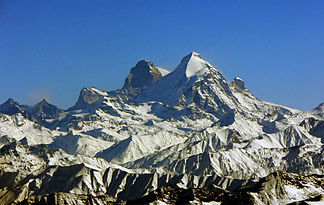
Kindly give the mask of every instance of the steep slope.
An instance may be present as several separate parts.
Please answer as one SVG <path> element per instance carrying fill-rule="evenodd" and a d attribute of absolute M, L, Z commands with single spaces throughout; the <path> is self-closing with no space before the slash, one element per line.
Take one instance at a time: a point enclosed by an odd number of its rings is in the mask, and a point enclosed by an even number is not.
<path fill-rule="evenodd" d="M 117 96 L 123 99 L 128 101 L 131 100 L 138 95 L 147 89 L 155 83 L 161 78 L 170 72 L 166 69 L 165 68 L 157 67 L 151 62 L 147 60 L 141 60 L 132 68 L 129 74 L 125 80 L 123 87 L 119 90 L 109 92 L 113 96 Z"/>
<path fill-rule="evenodd" d="M 131 93 L 137 89 L 144 89 L 152 85 L 153 84 L 162 77 L 162 75 L 157 67 L 154 66 L 152 62 L 145 60 L 140 60 L 136 65 L 136 66 L 131 69 L 130 73 L 125 80 L 125 81 L 124 85 L 122 89 L 128 90 Z M 133 93 L 135 95 L 138 93 Z"/>
<path fill-rule="evenodd" d="M 172 184 L 185 188 L 200 188 L 214 184 L 228 190 L 232 190 L 240 186 L 252 183 L 250 180 L 239 180 L 214 176 L 177 175 L 164 173 L 152 172 L 148 170 L 139 169 L 131 170 L 109 163 L 103 159 L 93 158 L 77 155 L 70 155 L 61 150 L 52 149 L 43 145 L 31 146 L 25 145 L 19 142 L 13 142 L 0 148 L 0 159 L 1 167 L 0 178 L 1 182 L 0 191 L 0 204 L 20 203 L 25 200 L 35 200 L 34 196 L 38 196 L 62 192 L 72 194 L 72 199 L 77 195 L 84 194 L 91 195 L 95 197 L 107 197 L 107 195 L 126 200 L 135 199 L 144 195 L 160 187 Z M 24 172 L 18 171 L 23 169 Z"/>
<path fill-rule="evenodd" d="M 243 79 L 237 77 L 229 84 L 230 90 L 231 88 L 232 93 L 238 101 L 239 102 L 239 106 L 241 109 L 242 114 L 246 116 L 247 117 L 251 117 L 252 119 L 259 118 L 267 120 L 268 119 L 274 120 L 276 118 L 280 120 L 283 116 L 288 114 L 289 115 L 295 114 L 302 113 L 301 111 L 273 103 L 272 103 L 265 101 L 259 99 L 250 92 L 245 86 Z"/>
<path fill-rule="evenodd" d="M 49 103 L 44 99 L 43 100 L 31 108 L 30 113 L 30 118 L 38 120 L 58 118 L 60 114 L 61 112 L 62 114 L 63 110 L 58 108 L 58 107 Z"/>
<path fill-rule="evenodd" d="M 303 174 L 323 174 L 324 170 L 322 159 L 323 153 L 323 146 L 318 138 L 316 143 L 321 145 L 297 145 L 287 148 L 272 147 L 270 148 L 259 146 L 252 147 L 248 146 L 240 148 L 233 143 L 235 135 L 232 135 L 232 140 L 228 142 L 231 146 L 227 145 L 215 136 L 204 140 L 191 141 L 191 138 L 184 142 L 134 161 L 122 165 L 129 168 L 158 168 L 162 169 L 166 172 L 174 172 L 179 174 L 184 173 L 190 173 L 198 175 L 202 175 L 215 174 L 219 176 L 230 176 L 241 179 L 245 179 L 263 177 L 274 171 L 280 170 L 291 171 Z M 262 145 L 263 139 L 255 139 L 256 142 Z"/>
<path fill-rule="evenodd" d="M 317 115 L 321 117 L 324 117 L 324 102 L 322 103 L 314 109 L 311 111 L 310 112 Z"/>
<path fill-rule="evenodd" d="M 109 195 L 95 196 L 83 194 L 76 194 L 60 192 L 55 192 L 57 193 L 52 193 L 41 195 L 36 195 L 38 196 L 33 195 L 29 197 L 21 202 L 20 202 L 16 204 L 23 205 L 35 205 L 54 204 L 69 204 L 88 205 L 92 204 L 113 205 L 121 205 L 126 204 L 126 201 L 120 200 Z"/>
<path fill-rule="evenodd" d="M 175 70 L 164 77 L 150 88 L 141 96 L 140 96 L 139 100 L 144 101 L 153 101 L 151 100 L 162 102 L 171 105 L 175 105 L 180 103 L 182 95 L 191 88 L 195 87 L 195 83 L 206 80 L 209 76 L 211 81 L 213 82 L 218 89 L 222 89 L 226 94 L 231 95 L 226 81 L 220 73 L 206 61 L 202 59 L 200 55 L 195 52 L 193 52 L 188 55 L 184 57 L 179 65 Z M 218 92 L 214 94 L 221 94 L 222 97 L 225 97 L 223 93 Z M 189 98 L 187 103 L 190 104 L 192 99 Z M 184 97 L 189 97 L 188 94 Z M 216 87 L 215 89 L 211 91 L 216 91 Z"/>
<path fill-rule="evenodd" d="M 201 57 L 197 52 L 193 52 L 183 58 L 175 70 L 162 78 L 137 98 L 137 102 L 157 101 L 172 106 L 178 106 L 184 113 L 184 115 L 190 115 L 194 118 L 202 113 L 200 109 L 201 109 L 205 112 L 210 113 L 223 125 L 231 124 L 234 120 L 234 109 L 237 102 L 232 94 L 226 81 L 218 70 L 217 70 L 209 63 L 201 58 Z"/>
<path fill-rule="evenodd" d="M 69 108 L 68 111 L 77 110 L 81 110 L 84 112 L 93 112 L 99 107 L 104 104 L 104 102 L 107 98 L 108 97 L 108 93 L 105 91 L 100 90 L 96 88 L 83 88 L 80 93 L 79 97 L 76 103 L 73 107 Z"/>
<path fill-rule="evenodd" d="M 76 133 L 72 131 L 66 135 L 62 135 L 57 137 L 56 138 L 50 145 L 50 147 L 62 149 L 68 153 L 73 154 L 81 154 L 87 156 L 93 156 L 100 151 L 108 148 L 114 144 L 114 143 L 107 141 L 108 140 L 97 139 L 91 136 L 86 135 L 81 133 Z"/>
<path fill-rule="evenodd" d="M 323 204 L 324 180 L 323 176 L 310 176 L 306 177 L 292 173 L 280 172 L 275 172 L 262 179 L 258 182 L 235 190 L 231 193 L 216 186 L 211 186 L 199 189 L 184 189 L 174 186 L 170 186 L 162 187 L 152 192 L 146 196 L 134 200 L 128 201 L 128 204 L 209 204 L 219 204 L 226 205 L 241 204 L 252 205 L 267 204 L 271 205 L 280 204 L 286 204 L 296 202 L 296 204 Z"/>
<path fill-rule="evenodd" d="M 184 136 L 178 135 L 174 133 L 162 131 L 154 134 L 142 135 L 131 136 L 128 138 L 115 144 L 114 146 L 99 153 L 95 156 L 103 158 L 109 161 L 119 163 L 123 163 L 136 160 L 144 156 L 146 156 L 160 150 L 176 144 L 184 142 L 185 138 Z"/>
<path fill-rule="evenodd" d="M 7 115 L 3 114 L 0 113 L 0 136 L 5 137 L 11 139 L 19 140 L 23 140 L 25 144 L 33 145 L 38 144 L 48 144 L 54 141 L 55 136 L 61 134 L 61 132 L 59 131 L 53 130 L 43 127 L 38 124 L 27 119 L 22 115 L 20 113 L 12 116 Z"/>
<path fill-rule="evenodd" d="M 163 77 L 171 72 L 167 69 L 160 67 L 155 67 L 158 69 L 162 76 Z"/>

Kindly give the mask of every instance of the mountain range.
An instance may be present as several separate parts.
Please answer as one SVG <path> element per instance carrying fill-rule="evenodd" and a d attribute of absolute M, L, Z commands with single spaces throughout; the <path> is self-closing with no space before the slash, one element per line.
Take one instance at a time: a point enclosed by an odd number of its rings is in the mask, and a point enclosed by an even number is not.
<path fill-rule="evenodd" d="M 132 68 L 121 89 L 110 91 L 106 91 L 95 88 L 83 88 L 75 105 L 65 110 L 59 108 L 44 100 L 34 106 L 22 105 L 10 98 L 0 106 L 0 204 L 170 204 L 255 204 L 324 203 L 324 102 L 312 110 L 306 112 L 262 100 L 258 98 L 250 92 L 241 78 L 237 77 L 230 82 L 225 79 L 219 70 L 202 58 L 200 54 L 193 52 L 182 58 L 180 63 L 173 71 L 157 66 L 147 60 L 141 60 Z"/>

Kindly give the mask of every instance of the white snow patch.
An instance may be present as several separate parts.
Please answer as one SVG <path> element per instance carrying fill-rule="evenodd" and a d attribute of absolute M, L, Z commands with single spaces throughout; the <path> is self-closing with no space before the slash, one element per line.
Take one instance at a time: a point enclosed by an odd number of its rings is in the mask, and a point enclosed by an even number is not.
<path fill-rule="evenodd" d="M 164 68 L 160 67 L 156 67 L 159 71 L 161 73 L 162 77 L 165 76 L 171 72 L 171 71 L 168 70 Z"/>

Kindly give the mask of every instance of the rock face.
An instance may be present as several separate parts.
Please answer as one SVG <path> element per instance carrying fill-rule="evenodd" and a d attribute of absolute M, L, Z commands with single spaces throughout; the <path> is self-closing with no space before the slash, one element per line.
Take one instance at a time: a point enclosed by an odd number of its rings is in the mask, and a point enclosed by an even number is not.
<path fill-rule="evenodd" d="M 314 176 L 305 177 L 300 175 L 283 172 L 275 172 L 255 183 L 236 189 L 231 192 L 222 189 L 216 186 L 211 186 L 203 188 L 193 189 L 184 189 L 174 186 L 161 187 L 145 196 L 135 200 L 128 201 L 128 204 L 145 204 L 152 203 L 160 204 L 158 203 L 171 204 L 201 204 L 206 203 L 232 205 L 233 204 L 243 204 L 250 205 L 267 204 L 271 205 L 280 204 L 289 204 L 294 202 L 298 202 L 302 204 L 309 204 L 306 202 L 311 202 L 321 204 L 324 197 L 323 193 L 324 189 L 324 180 L 323 176 Z"/>
<path fill-rule="evenodd" d="M 246 90 L 244 83 L 244 82 L 241 78 L 237 77 L 230 83 L 230 86 L 238 91 L 242 91 Z"/>
<path fill-rule="evenodd" d="M 10 98 L 6 101 L 6 102 L 1 105 L 0 106 L 0 113 L 11 115 L 15 115 L 19 113 L 26 117 L 27 118 L 33 121 L 37 121 L 38 123 L 42 123 L 44 119 L 51 119 L 59 117 L 59 114 L 63 112 L 63 110 L 58 108 L 54 105 L 50 104 L 44 99 L 40 102 L 34 106 L 22 105 Z"/>
<path fill-rule="evenodd" d="M 18 104 L 19 103 L 15 101 L 11 98 L 10 97 L 7 101 L 0 105 L 0 112 L 4 114 L 13 115 L 18 113 L 22 113 L 24 112 L 24 108 Z"/>
<path fill-rule="evenodd" d="M 67 110 L 68 111 L 72 112 L 91 113 L 95 113 L 98 109 L 102 110 L 107 113 L 109 113 L 112 115 L 118 115 L 118 114 L 111 105 L 110 100 L 109 102 L 108 92 L 106 91 L 100 90 L 96 88 L 83 88 L 80 93 L 77 103 L 72 107 Z M 67 115 L 67 118 L 64 119 L 64 121 L 68 120 L 68 122 L 71 118 L 71 115 Z"/>
<path fill-rule="evenodd" d="M 234 108 L 236 101 L 226 81 L 219 71 L 206 61 L 202 59 L 199 53 L 193 52 L 184 57 L 178 67 L 171 73 L 164 77 L 140 95 L 137 99 L 138 102 L 157 101 L 172 106 L 178 106 L 182 107 L 182 112 L 188 113 L 189 111 L 193 117 L 202 113 L 200 109 L 212 114 L 212 116 L 216 117 L 222 125 L 232 124 L 234 120 Z M 181 115 L 179 112 L 177 115 Z"/>
<path fill-rule="evenodd" d="M 132 68 L 130 73 L 127 77 L 124 84 L 123 88 L 126 89 L 131 88 L 129 87 L 136 88 L 143 88 L 151 86 L 153 84 L 162 77 L 162 75 L 158 69 L 149 61 L 145 60 L 142 60 L 137 63 L 135 67 Z"/>
<path fill-rule="evenodd" d="M 64 111 L 60 109 L 56 107 L 56 106 L 49 103 L 44 99 L 42 101 L 31 108 L 31 115 L 33 118 L 40 119 L 49 119 L 58 118 L 60 113 L 61 113 Z"/>
<path fill-rule="evenodd" d="M 221 93 L 213 93 L 216 94 L 222 94 L 219 96 L 224 96 L 224 94 L 231 95 L 227 84 L 225 80 L 221 74 L 211 65 L 206 61 L 201 58 L 199 54 L 193 52 L 181 59 L 181 62 L 173 72 L 163 78 L 147 90 L 139 99 L 141 101 L 157 101 L 165 103 L 171 105 L 175 105 L 181 103 L 185 103 L 190 104 L 194 97 L 195 97 L 192 92 L 195 92 L 198 87 L 203 86 L 207 84 L 206 88 L 211 88 L 206 81 L 210 81 L 210 84 L 218 87 L 225 90 Z M 210 92 L 212 95 L 212 91 L 216 91 L 215 89 Z M 200 88 L 203 89 L 204 87 Z M 185 101 L 187 102 L 180 102 Z"/>
<path fill-rule="evenodd" d="M 78 110 L 95 108 L 101 104 L 103 103 L 105 97 L 108 97 L 108 93 L 106 91 L 102 91 L 98 89 L 94 88 L 83 88 L 80 93 L 77 103 L 71 108 L 68 109 L 71 110 Z"/>
<path fill-rule="evenodd" d="M 164 203 L 168 204 L 213 203 L 233 204 L 241 202 L 253 204 L 284 204 L 318 198 L 323 194 L 324 156 L 324 122 L 321 105 L 308 113 L 258 99 L 246 88 L 242 79 L 237 77 L 231 83 L 227 82 L 220 72 L 197 53 L 193 52 L 183 58 L 173 72 L 155 66 L 148 61 L 140 61 L 131 71 L 122 89 L 107 92 L 96 88 L 83 88 L 75 105 L 67 110 L 62 110 L 44 100 L 34 106 L 24 106 L 10 100 L 0 106 L 0 204 L 65 203 L 83 204 L 124 203 Z"/>
<path fill-rule="evenodd" d="M 324 112 L 324 102 L 322 103 L 313 110 L 316 110 L 320 112 Z"/>
<path fill-rule="evenodd" d="M 13 142 L 0 148 L 0 153 L 1 172 L 0 179 L 2 183 L 0 203 L 3 204 L 17 203 L 24 199 L 28 201 L 40 199 L 28 196 L 38 196 L 41 198 L 48 198 L 48 193 L 62 193 L 60 192 L 75 194 L 90 194 L 95 197 L 110 196 L 125 200 L 129 200 L 138 198 L 160 187 L 170 184 L 178 185 L 184 187 L 190 187 L 194 186 L 203 187 L 213 184 L 231 189 L 237 188 L 239 185 L 252 183 L 248 180 L 238 180 L 213 176 L 176 175 L 171 173 L 152 173 L 142 169 L 132 170 L 111 164 L 102 159 L 74 155 L 70 155 L 60 150 L 53 149 L 43 145 L 28 146 L 19 142 Z M 24 172 L 21 172 L 22 167 L 24 168 Z M 74 200 L 76 198 L 70 197 Z"/>
<path fill-rule="evenodd" d="M 112 197 L 108 195 L 96 196 L 89 195 L 85 195 L 66 193 L 61 193 L 63 192 L 59 193 L 53 193 L 42 195 L 32 196 L 17 204 L 24 205 L 34 205 L 55 204 L 70 204 L 87 205 L 100 204 L 105 205 L 103 204 L 112 205 L 121 205 L 126 204 L 126 201 L 123 201 Z"/>
<path fill-rule="evenodd" d="M 152 85 L 159 80 L 162 76 L 162 75 L 159 68 L 155 67 L 150 61 L 144 60 L 140 60 L 136 65 L 136 66 L 131 69 L 130 73 L 125 80 L 125 82 L 122 89 L 123 90 L 129 95 L 132 97 L 134 97 Z"/>

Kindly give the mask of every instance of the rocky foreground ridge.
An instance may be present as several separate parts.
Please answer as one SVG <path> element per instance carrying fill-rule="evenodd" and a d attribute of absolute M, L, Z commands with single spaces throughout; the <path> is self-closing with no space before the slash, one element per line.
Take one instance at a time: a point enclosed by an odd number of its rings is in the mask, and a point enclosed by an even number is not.
<path fill-rule="evenodd" d="M 60 109 L 44 100 L 34 106 L 22 105 L 11 99 L 0 105 L 0 204 L 126 204 L 191 204 L 271 204 L 308 203 L 321 203 L 323 194 L 324 152 L 324 117 L 323 103 L 313 110 L 305 112 L 258 99 L 246 88 L 243 80 L 238 77 L 229 83 L 216 68 L 202 58 L 198 53 L 193 52 L 183 58 L 175 70 L 171 72 L 146 60 L 139 61 L 127 77 L 121 90 L 105 91 L 95 88 L 83 88 L 75 105 L 66 110 Z"/>

